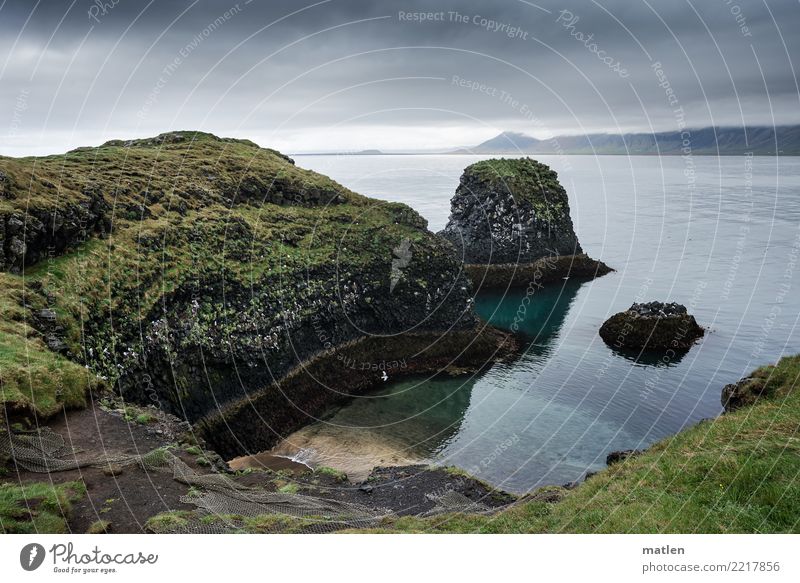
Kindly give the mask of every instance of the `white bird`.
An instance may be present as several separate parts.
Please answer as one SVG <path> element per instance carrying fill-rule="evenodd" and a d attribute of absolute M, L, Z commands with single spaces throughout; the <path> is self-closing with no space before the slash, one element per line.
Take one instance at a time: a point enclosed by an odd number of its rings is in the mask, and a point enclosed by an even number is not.
<path fill-rule="evenodd" d="M 387 371 L 382 371 L 382 377 L 381 377 L 384 382 L 387 381 L 389 377 L 388 376 L 386 372 Z"/>

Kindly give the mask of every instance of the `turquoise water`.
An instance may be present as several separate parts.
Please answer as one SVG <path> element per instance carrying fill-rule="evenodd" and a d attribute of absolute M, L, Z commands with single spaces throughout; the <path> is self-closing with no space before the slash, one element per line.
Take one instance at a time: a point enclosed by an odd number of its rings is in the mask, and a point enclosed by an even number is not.
<path fill-rule="evenodd" d="M 460 466 L 501 487 L 518 493 L 543 484 L 562 484 L 604 467 L 605 456 L 612 450 L 645 447 L 698 421 L 720 414 L 720 390 L 757 366 L 800 351 L 800 292 L 800 158 L 746 158 L 540 157 L 557 170 L 568 192 L 577 233 L 585 251 L 618 271 L 588 283 L 571 281 L 537 292 L 523 304 L 524 292 L 478 293 L 475 304 L 480 315 L 499 327 L 509 327 L 525 304 L 521 327 L 527 349 L 518 361 L 489 368 L 478 375 L 413 378 L 394 383 L 331 413 L 322 423 L 337 427 L 337 436 L 364 434 L 385 439 L 408 457 Z M 298 165 L 322 171 L 360 193 L 410 204 L 426 217 L 435 231 L 444 226 L 461 169 L 478 157 L 456 156 L 400 156 L 332 157 L 297 157 Z M 710 333 L 687 353 L 671 359 L 616 352 L 604 344 L 596 332 L 607 317 L 640 299 L 683 302 Z"/>

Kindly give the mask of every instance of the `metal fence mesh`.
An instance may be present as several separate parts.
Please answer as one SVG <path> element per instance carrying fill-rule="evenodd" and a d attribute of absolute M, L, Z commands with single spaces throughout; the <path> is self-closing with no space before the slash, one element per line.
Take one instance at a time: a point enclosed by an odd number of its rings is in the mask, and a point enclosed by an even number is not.
<path fill-rule="evenodd" d="M 19 467 L 32 472 L 45 473 L 64 471 L 87 467 L 105 468 L 111 465 L 124 466 L 137 465 L 145 471 L 171 472 L 172 478 L 191 487 L 189 493 L 181 497 L 181 501 L 198 507 L 196 511 L 180 513 L 158 522 L 155 529 L 159 532 L 185 533 L 278 532 L 327 532 L 348 528 L 365 528 L 379 525 L 384 519 L 395 516 L 389 509 L 373 508 L 353 503 L 300 494 L 273 492 L 240 484 L 225 474 L 216 473 L 200 474 L 189 466 L 166 447 L 153 450 L 143 455 L 128 455 L 85 457 L 67 447 L 62 436 L 45 427 L 31 432 L 0 432 L 0 454 L 9 455 Z M 424 516 L 453 512 L 491 512 L 489 508 L 481 505 L 456 492 L 448 491 L 441 495 L 428 497 L 437 505 Z"/>

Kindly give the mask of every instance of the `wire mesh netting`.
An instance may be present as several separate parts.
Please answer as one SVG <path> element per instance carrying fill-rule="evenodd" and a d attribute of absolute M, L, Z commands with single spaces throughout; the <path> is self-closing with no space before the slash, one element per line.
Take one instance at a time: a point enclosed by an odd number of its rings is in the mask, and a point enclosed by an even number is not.
<path fill-rule="evenodd" d="M 0 432 L 0 453 L 11 457 L 19 467 L 32 472 L 45 473 L 64 471 L 92 466 L 97 467 L 135 463 L 135 456 L 125 455 L 88 459 L 79 457 L 79 453 L 68 448 L 63 437 L 45 427 L 34 431 L 24 432 Z"/>
<path fill-rule="evenodd" d="M 151 522 L 150 530 L 167 533 L 294 532 L 327 532 L 348 528 L 364 528 L 378 526 L 383 520 L 395 516 L 390 509 L 374 508 L 354 503 L 295 493 L 274 492 L 241 484 L 222 473 L 199 474 L 165 446 L 141 455 L 127 455 L 84 457 L 67 446 L 62 436 L 45 427 L 31 432 L 0 432 L 0 453 L 11 457 L 19 467 L 32 472 L 49 473 L 88 467 L 137 466 L 144 470 L 171 473 L 173 479 L 190 487 L 189 492 L 180 498 L 181 502 L 197 506 L 195 511 L 167 513 Z M 428 516 L 453 512 L 487 513 L 493 510 L 453 491 L 447 491 L 440 495 L 427 495 L 436 506 L 423 515 Z"/>

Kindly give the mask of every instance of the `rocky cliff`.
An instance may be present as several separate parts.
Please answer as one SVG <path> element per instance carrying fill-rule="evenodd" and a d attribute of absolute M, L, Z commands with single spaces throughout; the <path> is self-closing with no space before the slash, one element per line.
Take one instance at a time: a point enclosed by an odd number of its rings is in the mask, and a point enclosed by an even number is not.
<path fill-rule="evenodd" d="M 438 233 L 455 247 L 457 257 L 463 260 L 472 279 L 478 284 L 494 287 L 512 284 L 523 284 L 538 274 L 540 281 L 557 279 L 571 274 L 594 278 L 611 270 L 603 264 L 589 259 L 583 253 L 572 224 L 567 193 L 559 182 L 555 171 L 531 158 L 486 160 L 468 166 L 462 174 L 459 185 L 451 202 L 451 214 L 445 229 Z"/>
<path fill-rule="evenodd" d="M 454 244 L 467 264 L 486 264 L 531 263 L 538 259 L 553 255 L 577 255 L 582 251 L 572 225 L 567 194 L 560 184 L 556 173 L 547 166 L 529 158 L 515 160 L 501 159 L 481 161 L 466 168 L 461 176 L 460 183 L 451 202 L 451 214 L 448 224 L 440 234 Z"/>
<path fill-rule="evenodd" d="M 289 158 L 250 142 L 191 132 L 175 132 L 144 140 L 118 141 L 44 158 L 0 159 L 4 197 L 0 203 L 4 262 L 2 306 L 11 315 L 0 330 L 0 345 L 13 352 L 2 369 L 3 400 L 14 408 L 48 415 L 65 405 L 79 405 L 86 390 L 99 383 L 114 387 L 128 400 L 153 403 L 192 422 L 271 385 L 295 369 L 326 355 L 334 362 L 336 349 L 365 338 L 390 338 L 383 353 L 371 350 L 358 388 L 381 377 L 376 362 L 395 362 L 394 350 L 413 347 L 418 369 L 425 366 L 425 348 L 448 334 L 475 330 L 478 322 L 471 307 L 471 288 L 448 244 L 428 231 L 425 220 L 408 206 L 365 198 L 318 174 L 297 168 Z M 326 388 L 325 379 L 320 379 L 303 401 L 317 408 L 341 396 L 343 390 Z M 70 373 L 60 381 L 39 385 L 40 396 L 29 398 L 25 378 L 31 371 L 46 379 L 54 369 Z M 486 361 L 503 340 L 500 334 L 473 355 L 476 365 Z M 270 408 L 294 408 L 291 394 L 267 400 Z M 343 364 L 335 371 L 326 363 L 328 377 L 342 379 L 349 374 Z M 300 420 L 292 413 L 290 427 L 269 427 L 267 432 L 294 428 Z M 464 345 L 474 343 L 475 333 L 460 337 Z M 430 363 L 448 364 L 440 353 Z M 282 415 L 260 409 L 278 421 Z"/>

